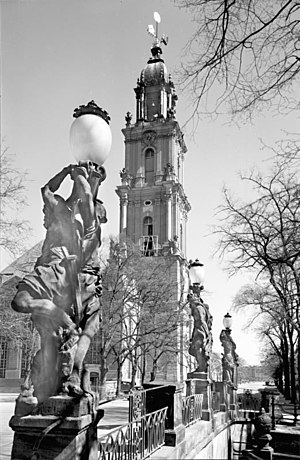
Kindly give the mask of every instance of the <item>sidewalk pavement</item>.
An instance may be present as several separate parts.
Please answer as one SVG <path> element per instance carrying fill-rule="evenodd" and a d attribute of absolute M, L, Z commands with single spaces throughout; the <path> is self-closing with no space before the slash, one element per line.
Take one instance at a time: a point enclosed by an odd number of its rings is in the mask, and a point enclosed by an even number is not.
<path fill-rule="evenodd" d="M 115 429 L 119 427 L 128 423 L 129 405 L 128 399 L 116 399 L 100 404 L 99 408 L 104 410 L 104 416 L 99 422 L 97 431 L 98 435 L 98 439 L 103 436 L 108 434 Z"/>
<path fill-rule="evenodd" d="M 0 402 L 15 402 L 16 398 L 18 397 L 19 393 L 1 393 L 0 391 Z"/>

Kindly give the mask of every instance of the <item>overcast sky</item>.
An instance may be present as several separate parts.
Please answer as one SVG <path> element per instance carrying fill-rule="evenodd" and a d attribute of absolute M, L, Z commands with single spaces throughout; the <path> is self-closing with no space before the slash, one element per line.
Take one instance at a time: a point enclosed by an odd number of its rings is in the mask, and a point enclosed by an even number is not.
<path fill-rule="evenodd" d="M 153 23 L 153 12 L 158 11 L 161 16 L 160 32 L 169 36 L 169 45 L 163 49 L 163 58 L 176 83 L 175 72 L 185 57 L 184 47 L 193 29 L 192 19 L 186 12 L 175 7 L 170 0 L 10 0 L 1 2 L 2 94 L 1 126 L 2 138 L 20 169 L 27 169 L 29 178 L 28 197 L 29 206 L 24 210 L 24 217 L 30 221 L 34 231 L 29 246 L 44 238 L 44 234 L 40 189 L 49 179 L 67 164 L 74 162 L 69 149 L 69 132 L 74 108 L 93 99 L 110 113 L 113 142 L 110 156 L 105 165 L 108 179 L 102 184 L 101 197 L 106 207 L 109 221 L 103 228 L 104 237 L 118 234 L 119 204 L 115 189 L 120 183 L 119 171 L 124 167 L 124 145 L 121 130 L 125 125 L 124 117 L 127 111 L 135 112 L 135 97 L 133 89 L 139 76 L 149 57 L 152 40 L 147 33 L 147 25 Z M 185 163 L 185 190 L 192 207 L 188 224 L 188 259 L 199 258 L 206 266 L 206 299 L 213 315 L 214 349 L 221 351 L 218 337 L 222 328 L 222 318 L 230 308 L 232 299 L 239 288 L 248 278 L 245 273 L 229 280 L 224 270 L 224 265 L 213 255 L 217 237 L 208 236 L 213 225 L 217 224 L 216 209 L 222 201 L 222 189 L 225 183 L 238 197 L 247 198 L 237 174 L 256 166 L 266 172 L 270 166 L 269 153 L 261 149 L 260 138 L 270 145 L 283 136 L 283 130 L 296 131 L 297 119 L 291 115 L 283 118 L 264 113 L 255 119 L 252 125 L 229 125 L 224 117 L 215 121 L 201 120 L 192 136 L 191 127 L 185 130 L 185 139 L 188 150 Z M 258 362 L 259 344 L 253 335 L 242 331 L 244 317 L 234 315 L 233 336 L 237 344 L 237 352 L 250 363 Z M 182 126 L 190 114 L 189 96 L 178 93 L 177 120 Z M 10 260 L 2 255 L 1 270 Z"/>

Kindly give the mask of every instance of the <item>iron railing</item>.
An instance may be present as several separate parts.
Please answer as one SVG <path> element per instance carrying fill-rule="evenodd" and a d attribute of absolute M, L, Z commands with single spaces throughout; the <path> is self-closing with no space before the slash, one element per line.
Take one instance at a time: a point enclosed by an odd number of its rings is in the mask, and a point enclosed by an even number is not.
<path fill-rule="evenodd" d="M 130 391 L 129 396 L 129 405 L 128 422 L 131 422 L 135 420 L 139 419 L 146 414 L 146 391 L 142 389 L 138 390 L 139 389 L 135 389 Z"/>
<path fill-rule="evenodd" d="M 183 397 L 182 402 L 182 415 L 183 425 L 187 427 L 198 420 L 200 420 L 202 416 L 202 412 L 203 394 L 194 394 L 189 396 Z"/>
<path fill-rule="evenodd" d="M 147 236 L 141 236 L 139 239 L 139 246 L 141 251 L 144 256 L 153 256 L 158 254 L 158 236 L 156 235 L 151 235 Z"/>
<path fill-rule="evenodd" d="M 158 449 L 164 445 L 165 441 L 165 423 L 167 411 L 167 407 L 143 416 L 139 419 L 133 421 L 125 425 L 98 439 L 98 447 L 99 451 L 98 460 L 142 460 L 147 458 Z"/>
<path fill-rule="evenodd" d="M 243 394 L 238 394 L 237 396 L 238 408 L 238 414 L 239 418 L 241 418 L 250 419 L 254 417 L 256 413 L 258 413 L 261 407 L 261 395 L 257 393 L 253 394 L 251 390 L 245 390 Z"/>
<path fill-rule="evenodd" d="M 271 399 L 271 411 L 272 425 L 272 429 L 275 429 L 275 426 L 277 423 L 282 424 L 290 424 L 296 426 L 298 419 L 300 422 L 300 407 L 299 403 L 281 403 L 277 402 L 273 396 Z"/>

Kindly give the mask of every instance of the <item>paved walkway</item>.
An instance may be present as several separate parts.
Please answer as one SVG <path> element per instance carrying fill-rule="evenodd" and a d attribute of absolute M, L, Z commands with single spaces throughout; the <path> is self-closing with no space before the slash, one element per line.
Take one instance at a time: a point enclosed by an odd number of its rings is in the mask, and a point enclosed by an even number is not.
<path fill-rule="evenodd" d="M 3 394 L 0 393 L 0 460 L 9 460 L 11 457 L 11 451 L 13 439 L 13 432 L 8 424 L 10 419 L 14 412 L 15 404 L 15 400 L 18 394 L 11 394 L 7 393 Z"/>
<path fill-rule="evenodd" d="M 100 405 L 99 408 L 104 410 L 104 417 L 100 421 L 98 425 L 98 438 L 104 436 L 120 426 L 125 425 L 128 421 L 129 403 L 128 399 L 116 399 L 118 400 L 113 400 Z"/>

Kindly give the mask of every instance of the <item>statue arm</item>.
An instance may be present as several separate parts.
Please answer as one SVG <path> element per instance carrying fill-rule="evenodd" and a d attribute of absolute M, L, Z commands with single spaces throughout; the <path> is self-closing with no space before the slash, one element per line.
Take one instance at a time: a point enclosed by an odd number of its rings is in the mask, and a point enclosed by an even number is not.
<path fill-rule="evenodd" d="M 83 220 L 85 230 L 90 227 L 94 225 L 95 218 L 94 207 L 94 202 L 90 185 L 87 178 L 88 178 L 85 168 L 81 167 L 78 167 L 73 170 L 72 177 L 74 181 L 74 188 L 76 191 L 76 197 L 80 200 L 81 204 L 80 212 Z"/>
<path fill-rule="evenodd" d="M 74 166 L 70 165 L 65 167 L 51 179 L 49 181 L 42 189 L 42 195 L 44 198 L 44 193 L 52 194 L 56 192 L 65 178 L 66 178 L 68 174 L 70 174 Z"/>

